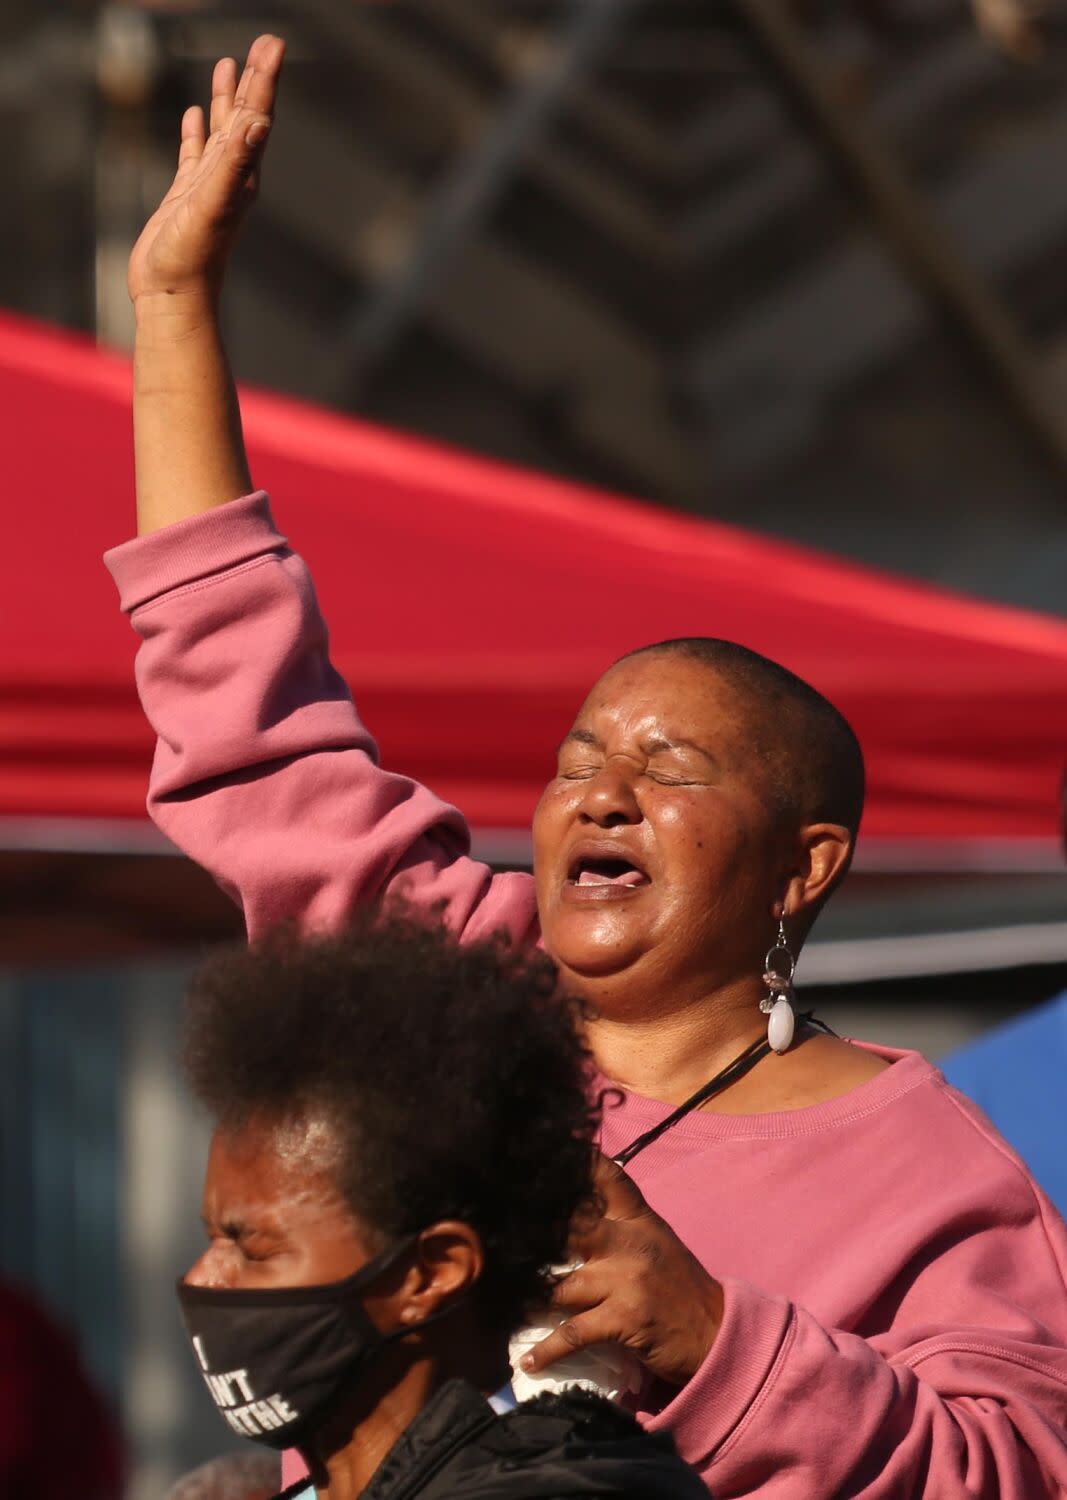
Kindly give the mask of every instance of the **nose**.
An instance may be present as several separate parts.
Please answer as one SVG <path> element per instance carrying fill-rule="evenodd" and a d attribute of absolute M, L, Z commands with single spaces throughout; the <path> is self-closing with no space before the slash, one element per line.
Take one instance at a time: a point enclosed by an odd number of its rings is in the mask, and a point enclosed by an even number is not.
<path fill-rule="evenodd" d="M 584 793 L 578 811 L 579 820 L 589 822 L 603 829 L 639 823 L 643 816 L 635 791 L 632 779 L 625 768 L 616 762 L 608 761 L 585 785 Z"/>
<path fill-rule="evenodd" d="M 186 1284 L 196 1287 L 206 1287 L 212 1285 L 210 1263 L 211 1249 L 204 1251 L 186 1272 L 183 1279 Z"/>
<path fill-rule="evenodd" d="M 183 1281 L 190 1286 L 208 1288 L 223 1288 L 232 1285 L 235 1280 L 231 1270 L 215 1246 L 209 1246 L 186 1272 Z"/>

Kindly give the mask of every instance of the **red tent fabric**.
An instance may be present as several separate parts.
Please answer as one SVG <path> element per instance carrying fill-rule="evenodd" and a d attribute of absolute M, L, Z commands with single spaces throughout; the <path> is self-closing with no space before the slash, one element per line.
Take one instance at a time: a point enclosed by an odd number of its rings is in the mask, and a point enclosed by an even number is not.
<path fill-rule="evenodd" d="M 956 597 L 760 537 L 452 452 L 275 396 L 246 391 L 244 409 L 254 474 L 273 493 L 276 519 L 310 561 L 331 628 L 333 651 L 382 747 L 383 762 L 423 779 L 466 811 L 477 829 L 525 829 L 557 744 L 594 677 L 618 654 L 644 642 L 688 633 L 727 636 L 783 661 L 828 694 L 850 716 L 864 744 L 871 774 L 866 836 L 907 841 L 1055 839 L 1059 781 L 1067 753 L 1067 622 Z M 141 818 L 151 745 L 133 690 L 133 634 L 119 615 L 99 554 L 129 533 L 133 515 L 128 363 L 78 338 L 0 317 L 0 394 L 10 551 L 0 634 L 0 817 Z"/>

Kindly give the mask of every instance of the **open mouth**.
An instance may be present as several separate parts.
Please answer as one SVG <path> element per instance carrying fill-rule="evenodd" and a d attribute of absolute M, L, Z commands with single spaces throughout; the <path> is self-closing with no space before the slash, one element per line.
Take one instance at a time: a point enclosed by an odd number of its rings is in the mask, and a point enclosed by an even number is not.
<path fill-rule="evenodd" d="M 577 887 L 612 887 L 622 889 L 630 889 L 649 884 L 649 877 L 641 868 L 623 857 L 592 856 L 587 854 L 578 856 L 572 861 L 568 875 L 568 884 Z"/>

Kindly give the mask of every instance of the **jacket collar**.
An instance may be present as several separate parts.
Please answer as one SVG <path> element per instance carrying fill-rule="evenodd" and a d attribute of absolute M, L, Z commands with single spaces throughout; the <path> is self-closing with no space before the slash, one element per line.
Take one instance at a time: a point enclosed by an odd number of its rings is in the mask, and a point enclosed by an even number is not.
<path fill-rule="evenodd" d="M 440 1388 L 397 1441 L 379 1466 L 360 1500 L 403 1500 L 417 1495 L 423 1486 L 455 1453 L 496 1420 L 495 1414 L 483 1396 L 466 1381 L 455 1379 Z"/>

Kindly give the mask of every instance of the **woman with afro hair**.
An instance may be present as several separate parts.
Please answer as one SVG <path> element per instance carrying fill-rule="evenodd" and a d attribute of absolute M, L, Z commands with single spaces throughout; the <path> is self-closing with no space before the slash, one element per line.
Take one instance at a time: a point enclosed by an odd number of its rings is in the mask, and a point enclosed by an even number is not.
<path fill-rule="evenodd" d="M 275 1448 L 297 1446 L 317 1494 L 330 1500 L 415 1500 L 630 1497 L 634 1500 L 702 1500 L 707 1492 L 665 1436 L 654 1438 L 605 1398 L 580 1391 L 543 1396 L 498 1416 L 483 1395 L 506 1382 L 508 1336 L 551 1291 L 550 1267 L 564 1260 L 574 1215 L 594 1210 L 592 1170 L 599 1111 L 589 1100 L 590 1065 L 574 1004 L 558 990 L 551 963 L 491 941 L 461 946 L 439 926 L 396 912 L 386 919 L 363 912 L 343 935 L 302 943 L 286 933 L 212 961 L 192 987 L 186 1024 L 185 1059 L 190 1086 L 216 1122 L 204 1184 L 203 1218 L 209 1245 L 178 1286 L 186 1326 L 209 1391 L 231 1430 Z M 288 1493 L 309 1492 L 302 1479 Z"/>

